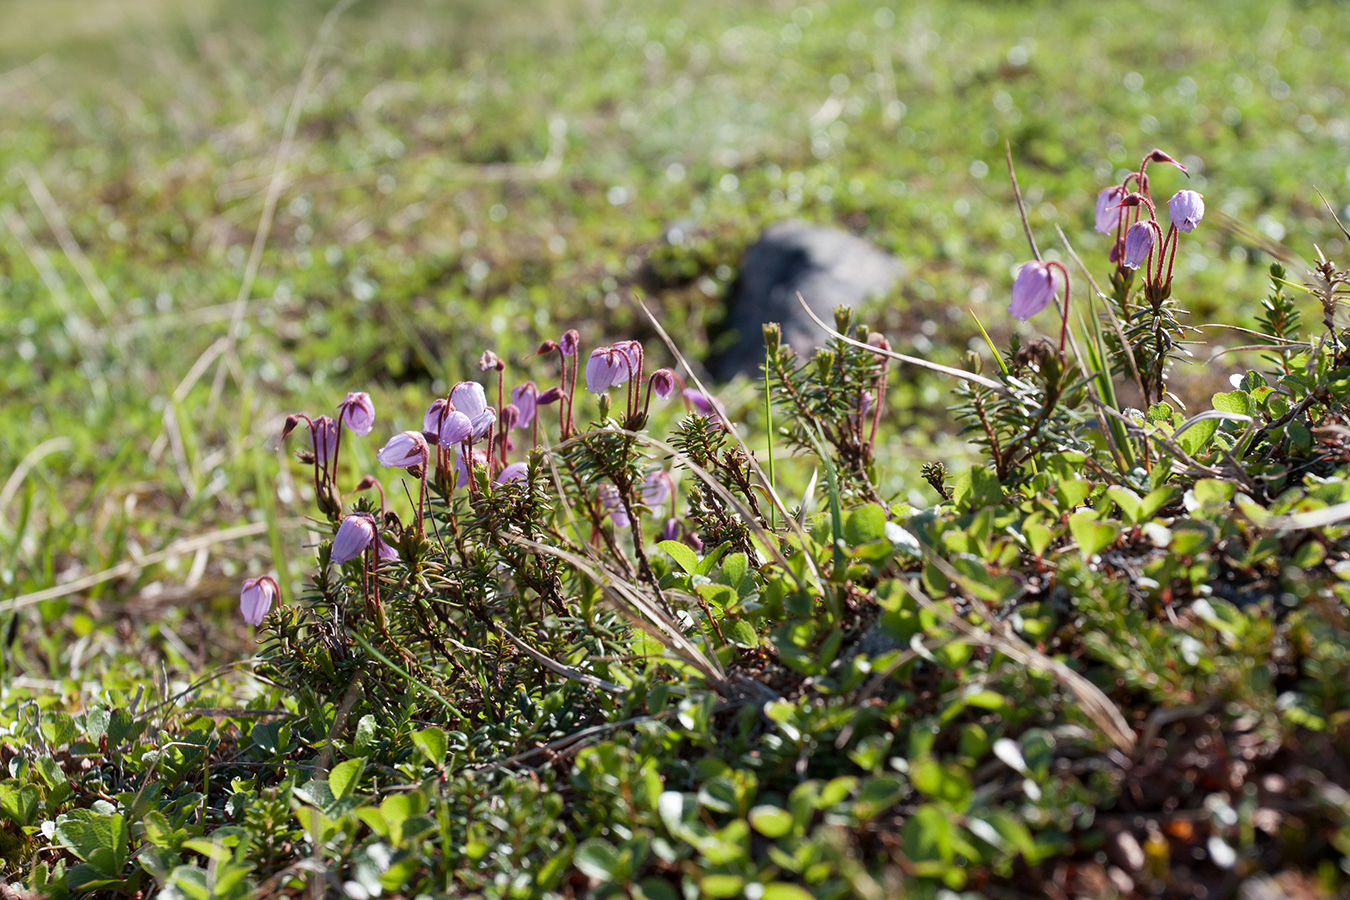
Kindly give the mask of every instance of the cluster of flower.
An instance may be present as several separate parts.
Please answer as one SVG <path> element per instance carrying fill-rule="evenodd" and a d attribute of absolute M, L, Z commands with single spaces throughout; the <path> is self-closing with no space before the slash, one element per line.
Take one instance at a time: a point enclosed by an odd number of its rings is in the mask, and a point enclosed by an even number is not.
<path fill-rule="evenodd" d="M 1157 291 L 1170 285 L 1180 231 L 1191 233 L 1203 217 L 1205 208 L 1202 194 L 1192 190 L 1180 190 L 1167 202 L 1170 224 L 1165 236 L 1157 219 L 1146 170 L 1150 162 L 1170 164 L 1190 176 L 1185 166 L 1161 150 L 1156 148 L 1144 156 L 1139 169 L 1127 175 L 1122 184 L 1104 188 L 1097 196 L 1095 212 L 1095 230 L 1104 234 L 1116 233 L 1109 260 L 1120 268 L 1134 270 L 1144 266 L 1146 285 Z M 1059 262 L 1035 260 L 1021 265 L 1014 283 L 1008 313 L 1024 321 L 1055 301 L 1063 277 L 1065 292 L 1060 349 L 1062 353 L 1067 332 L 1069 294 L 1067 269 Z M 1148 219 L 1141 219 L 1141 210 L 1148 210 Z M 1154 246 L 1159 246 L 1155 261 Z"/>
<path fill-rule="evenodd" d="M 491 483 L 499 485 L 527 476 L 526 462 L 508 462 L 513 431 L 529 429 L 531 449 L 539 445 L 540 414 L 545 406 L 559 405 L 559 435 L 564 442 L 576 434 L 573 410 L 579 367 L 580 341 L 576 330 L 569 330 L 556 341 L 544 341 L 534 355 L 560 354 L 560 383 L 541 391 L 532 380 L 514 387 L 506 402 L 504 362 L 489 350 L 479 360 L 480 371 L 497 373 L 497 407 L 489 406 L 485 387 L 476 381 L 462 381 L 431 403 L 424 415 L 421 430 L 406 430 L 392 436 L 375 455 L 383 466 L 405 469 L 421 482 L 415 521 L 416 534 L 422 535 L 429 478 L 447 494 L 466 484 L 471 492 L 480 489 L 472 472 L 481 466 Z M 314 487 L 321 512 L 338 525 L 328 558 L 339 565 L 365 555 L 368 582 L 381 560 L 398 559 L 399 553 L 384 535 L 384 492 L 378 480 L 367 474 L 353 492 L 377 489 L 381 498 L 381 516 L 359 511 L 343 515 L 343 495 L 336 484 L 343 426 L 362 437 L 372 432 L 376 413 L 368 393 L 352 392 L 339 405 L 336 417 L 295 414 L 288 417 L 282 432 L 282 441 L 303 421 L 308 425 L 310 448 L 299 453 L 300 460 L 313 466 Z M 678 383 L 687 408 L 704 415 L 725 417 L 725 410 L 717 399 L 685 386 L 671 369 L 659 369 L 647 379 L 645 396 L 642 391 L 644 353 L 639 341 L 626 340 L 592 350 L 585 366 L 585 389 L 601 397 L 614 388 L 627 386 L 624 426 L 638 429 L 645 421 L 651 398 L 668 399 Z M 269 575 L 245 580 L 240 593 L 240 608 L 246 623 L 259 625 L 278 597 L 278 585 Z M 644 506 L 654 510 L 675 495 L 671 473 L 659 469 L 649 473 L 639 493 Z M 633 524 L 613 484 L 599 485 L 600 503 L 615 527 L 626 528 Z M 682 529 L 673 515 L 667 520 L 662 536 L 678 537 Z M 607 395 L 600 408 L 609 410 Z"/>

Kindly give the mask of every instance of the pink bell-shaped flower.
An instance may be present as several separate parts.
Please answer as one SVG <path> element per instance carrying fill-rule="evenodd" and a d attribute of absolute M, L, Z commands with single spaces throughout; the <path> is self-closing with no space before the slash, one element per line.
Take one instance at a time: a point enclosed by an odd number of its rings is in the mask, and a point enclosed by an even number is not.
<path fill-rule="evenodd" d="M 519 410 L 519 415 L 516 421 L 516 427 L 525 428 L 529 426 L 533 420 L 536 413 L 538 391 L 534 381 L 529 381 L 513 389 L 511 395 L 511 403 Z"/>
<path fill-rule="evenodd" d="M 1032 260 L 1021 267 L 1013 285 L 1011 302 L 1008 308 L 1009 314 L 1024 321 L 1039 312 L 1054 301 L 1059 288 L 1059 277 L 1054 267 L 1046 263 Z"/>
<path fill-rule="evenodd" d="M 332 562 L 341 564 L 356 558 L 376 539 L 376 529 L 373 518 L 368 514 L 355 513 L 344 518 L 334 538 L 330 556 Z"/>
<path fill-rule="evenodd" d="M 372 401 L 369 394 L 364 392 L 350 392 L 338 407 L 342 422 L 358 435 L 364 436 L 369 434 L 373 427 L 375 414 Z"/>
<path fill-rule="evenodd" d="M 279 592 L 275 581 L 269 576 L 261 576 L 243 581 L 240 594 L 240 610 L 245 621 L 250 625 L 256 626 L 260 624 L 270 609 Z"/>
<path fill-rule="evenodd" d="M 1095 212 L 1095 231 L 1105 234 L 1115 231 L 1119 225 L 1122 213 L 1120 203 L 1125 195 L 1124 188 L 1118 185 L 1103 189 L 1097 196 Z"/>
<path fill-rule="evenodd" d="M 1198 192 L 1191 190 L 1183 190 L 1176 193 L 1168 202 L 1168 211 L 1172 224 L 1181 231 L 1189 233 L 1197 227 L 1204 215 L 1205 207 L 1202 195 Z"/>
<path fill-rule="evenodd" d="M 1147 259 L 1154 242 L 1153 228 L 1145 222 L 1137 222 L 1126 232 L 1123 266 L 1132 269 L 1138 269 Z"/>
<path fill-rule="evenodd" d="M 469 381 L 465 381 L 455 385 L 451 392 L 451 400 L 453 407 L 466 415 L 472 420 L 479 416 L 488 407 L 484 389 L 480 383 Z"/>
<path fill-rule="evenodd" d="M 377 459 L 385 466 L 406 468 L 425 463 L 428 457 L 428 444 L 422 433 L 417 431 L 404 431 L 392 437 L 376 454 Z"/>

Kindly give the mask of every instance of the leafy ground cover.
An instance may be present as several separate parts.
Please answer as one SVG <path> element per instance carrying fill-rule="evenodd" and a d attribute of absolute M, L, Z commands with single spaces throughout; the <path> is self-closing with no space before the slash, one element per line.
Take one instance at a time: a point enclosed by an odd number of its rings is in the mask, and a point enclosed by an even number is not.
<path fill-rule="evenodd" d="M 0 425 L 0 575 L 8 603 L 0 811 L 7 879 L 38 894 L 315 895 L 887 896 L 937 893 L 1228 896 L 1265 878 L 1295 896 L 1341 893 L 1346 849 L 1344 427 L 1346 352 L 1333 315 L 1336 268 L 1268 273 L 1267 238 L 1343 265 L 1347 240 L 1312 188 L 1345 208 L 1344 18 L 1333 5 L 1173 7 L 1144 23 L 1138 5 L 499 4 L 189 10 L 146 3 L 118 19 L 47 28 L 36 7 L 15 4 L 0 44 L 4 421 Z M 558 353 L 526 356 L 575 326 L 582 355 L 624 336 L 644 343 L 646 372 L 713 348 L 736 259 L 764 223 L 789 215 L 846 225 L 898 253 L 911 272 L 897 296 L 841 331 L 929 362 L 972 367 L 979 381 L 892 360 L 842 342 L 807 364 L 770 354 L 768 388 L 741 382 L 718 392 L 745 448 L 681 393 L 640 411 L 577 391 L 576 437 L 539 406 L 546 452 L 518 429 L 515 451 L 471 477 L 433 445 L 419 474 L 381 478 L 388 499 L 357 488 L 389 434 L 418 427 L 429 400 L 477 377 L 488 348 L 507 361 L 506 385 L 558 382 Z M 1205 194 L 1206 218 L 1179 244 L 1174 297 L 1108 265 L 1090 201 L 1159 143 L 1191 170 L 1149 169 L 1158 206 L 1183 186 Z M 1005 141 L 1017 163 L 1032 234 L 1073 283 L 1075 347 L 1060 357 L 1053 311 L 1019 327 L 1003 312 L 1025 241 L 1004 168 Z M 345 437 L 330 473 L 276 452 L 287 412 L 328 411 L 351 390 L 373 394 L 377 431 Z M 1169 398 L 1134 373 L 1177 337 L 1254 350 L 1175 364 Z M 383 532 L 398 560 L 331 562 L 354 546 L 338 529 L 351 514 Z M 240 624 L 240 581 L 265 575 L 245 600 L 271 600 L 256 633 Z M 1053 227 L 1061 226 L 1102 289 L 1094 295 Z M 302 423 L 285 449 L 308 448 Z"/>

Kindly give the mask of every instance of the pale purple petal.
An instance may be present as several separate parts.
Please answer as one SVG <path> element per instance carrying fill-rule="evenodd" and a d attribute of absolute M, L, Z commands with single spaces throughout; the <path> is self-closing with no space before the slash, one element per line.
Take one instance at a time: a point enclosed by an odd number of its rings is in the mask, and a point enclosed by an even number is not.
<path fill-rule="evenodd" d="M 456 384 L 451 393 L 451 400 L 454 408 L 464 413 L 472 419 L 478 416 L 487 406 L 484 388 L 476 382 L 467 381 Z"/>
<path fill-rule="evenodd" d="M 1154 236 L 1152 228 L 1144 222 L 1137 222 L 1126 233 L 1123 266 L 1132 269 L 1138 269 L 1147 259 L 1154 242 Z"/>
<path fill-rule="evenodd" d="M 376 552 L 379 559 L 386 560 L 395 560 L 400 558 L 397 550 L 383 540 L 382 536 L 376 535 Z"/>
<path fill-rule="evenodd" d="M 1118 228 L 1123 211 L 1119 205 L 1125 194 L 1124 190 L 1121 186 L 1117 185 L 1102 190 L 1097 196 L 1095 214 L 1095 231 L 1105 234 L 1113 232 Z"/>
<path fill-rule="evenodd" d="M 373 427 L 375 415 L 372 402 L 369 394 L 364 392 L 350 392 L 339 406 L 342 416 L 342 422 L 355 433 L 362 436 L 369 434 Z"/>
<path fill-rule="evenodd" d="M 333 541 L 330 557 L 332 562 L 340 564 L 355 558 L 363 552 L 375 537 L 376 530 L 372 517 L 364 514 L 353 514 L 344 518 Z"/>
<path fill-rule="evenodd" d="M 247 624 L 255 626 L 259 625 L 270 609 L 275 598 L 276 591 L 274 582 L 268 577 L 264 576 L 244 581 L 241 588 L 240 599 L 240 611 Z"/>
<path fill-rule="evenodd" d="M 1025 320 L 1039 312 L 1054 301 L 1059 285 L 1058 272 L 1051 266 L 1042 262 L 1032 261 L 1023 265 L 1019 271 L 1012 289 L 1012 300 L 1008 308 L 1009 313 L 1018 319 Z"/>
<path fill-rule="evenodd" d="M 428 456 L 428 448 L 426 440 L 420 432 L 412 431 L 404 431 L 392 437 L 384 447 L 376 453 L 377 458 L 385 467 L 406 467 L 426 463 Z"/>
<path fill-rule="evenodd" d="M 676 382 L 673 372 L 668 369 L 658 369 L 652 376 L 650 382 L 652 390 L 659 400 L 667 400 L 673 391 Z"/>
<path fill-rule="evenodd" d="M 330 416 L 320 416 L 313 420 L 313 429 L 310 435 L 312 448 L 320 465 L 327 466 L 331 461 L 336 450 L 338 433 L 336 423 Z"/>
<path fill-rule="evenodd" d="M 623 506 L 617 487 L 609 482 L 604 482 L 599 485 L 599 495 L 601 502 L 613 524 L 619 528 L 627 528 L 631 526 L 631 520 Z"/>
<path fill-rule="evenodd" d="M 621 384 L 620 375 L 624 375 L 626 380 L 627 365 L 621 360 L 621 355 L 611 347 L 602 347 L 593 351 L 588 359 L 585 372 L 587 390 L 596 394 L 603 393 L 617 384 Z"/>
<path fill-rule="evenodd" d="M 524 462 L 514 462 L 503 468 L 496 478 L 496 483 L 503 484 L 509 481 L 524 479 L 528 473 L 528 465 Z"/>
<path fill-rule="evenodd" d="M 457 454 L 455 462 L 455 487 L 466 485 L 471 475 L 470 474 L 465 464 L 464 458 L 463 454 Z M 487 460 L 485 451 L 481 450 L 474 450 L 472 456 L 474 465 L 485 465 Z"/>
<path fill-rule="evenodd" d="M 670 497 L 670 486 L 669 479 L 665 472 L 659 469 L 653 471 L 647 475 L 641 488 L 641 500 L 647 507 L 655 507 L 665 502 Z"/>
<path fill-rule="evenodd" d="M 714 416 L 719 410 L 725 416 L 725 408 L 717 398 L 696 389 L 687 388 L 682 393 L 683 398 L 701 415 Z"/>
<path fill-rule="evenodd" d="M 1181 231 L 1189 233 L 1199 224 L 1203 217 L 1205 211 L 1205 207 L 1202 195 L 1194 190 L 1182 190 L 1177 193 L 1169 200 L 1168 205 L 1169 216 L 1173 225 Z"/>
<path fill-rule="evenodd" d="M 466 414 L 457 410 L 452 410 L 446 413 L 439 435 L 441 445 L 456 445 L 468 439 L 473 431 L 473 422 Z"/>
<path fill-rule="evenodd" d="M 442 416 L 447 404 L 446 398 L 437 398 L 429 407 L 424 415 L 423 432 L 429 434 L 439 434 L 441 427 Z"/>
<path fill-rule="evenodd" d="M 472 432 L 471 439 L 475 441 L 483 439 L 488 433 L 496 422 L 497 418 L 497 414 L 495 409 L 488 407 L 472 419 Z"/>
<path fill-rule="evenodd" d="M 574 328 L 564 333 L 561 337 L 558 345 L 563 356 L 569 358 L 577 354 L 579 347 L 579 334 Z"/>
<path fill-rule="evenodd" d="M 516 427 L 525 428 L 529 426 L 533 420 L 536 413 L 536 400 L 538 392 L 535 384 L 531 381 L 514 388 L 511 394 L 511 402 L 519 411 L 519 417 L 516 423 Z"/>

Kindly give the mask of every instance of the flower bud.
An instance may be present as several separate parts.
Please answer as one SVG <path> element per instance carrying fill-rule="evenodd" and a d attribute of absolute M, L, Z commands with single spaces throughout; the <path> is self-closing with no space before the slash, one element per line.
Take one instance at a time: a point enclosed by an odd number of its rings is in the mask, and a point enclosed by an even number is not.
<path fill-rule="evenodd" d="M 674 373 L 668 369 L 658 369 L 651 377 L 650 382 L 651 390 L 660 400 L 667 400 L 675 388 L 675 380 Z"/>
<path fill-rule="evenodd" d="M 376 530 L 373 520 L 369 514 L 357 513 L 344 518 L 334 538 L 330 555 L 331 562 L 342 564 L 359 556 L 375 538 Z"/>
<path fill-rule="evenodd" d="M 563 356 L 569 358 L 577 355 L 579 348 L 579 334 L 574 328 L 564 333 L 561 337 L 559 344 Z"/>
<path fill-rule="evenodd" d="M 765 345 L 767 350 L 771 353 L 778 350 L 781 344 L 782 332 L 781 325 L 776 322 L 769 322 L 762 325 L 762 332 Z"/>
<path fill-rule="evenodd" d="M 500 416 L 502 431 L 508 431 L 516 426 L 521 416 L 520 409 L 513 404 L 509 403 L 502 408 Z"/>
<path fill-rule="evenodd" d="M 297 425 L 301 421 L 300 416 L 296 414 L 292 414 L 286 418 L 281 435 L 280 440 L 284 441 Z"/>
<path fill-rule="evenodd" d="M 537 406 L 545 406 L 553 404 L 559 401 L 563 397 L 563 392 L 561 386 L 555 386 L 538 394 L 536 401 Z"/>

